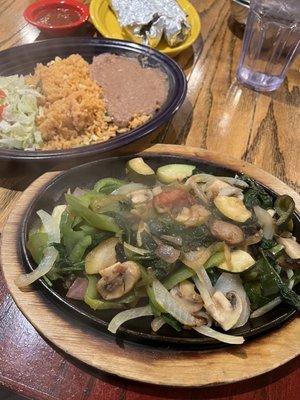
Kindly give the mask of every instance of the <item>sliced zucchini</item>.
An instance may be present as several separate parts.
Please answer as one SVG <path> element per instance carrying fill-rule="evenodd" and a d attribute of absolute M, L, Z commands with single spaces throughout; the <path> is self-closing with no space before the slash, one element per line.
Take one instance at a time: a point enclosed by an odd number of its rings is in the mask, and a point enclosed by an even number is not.
<path fill-rule="evenodd" d="M 242 223 L 251 218 L 251 213 L 245 206 L 242 200 L 236 197 L 226 196 L 217 196 L 214 200 L 214 204 L 221 213 L 227 217 L 237 222 L 241 222 Z"/>
<path fill-rule="evenodd" d="M 196 167 L 192 165 L 182 164 L 169 164 L 158 168 L 156 172 L 157 178 L 158 178 L 160 182 L 168 184 L 177 181 L 182 181 L 192 175 L 194 170 Z"/>
<path fill-rule="evenodd" d="M 219 268 L 226 271 L 233 273 L 240 273 L 248 269 L 255 264 L 255 261 L 250 254 L 242 250 L 236 250 L 231 253 L 231 265 L 228 265 L 226 261 L 222 262 L 218 267 Z"/>
<path fill-rule="evenodd" d="M 149 184 L 154 184 L 156 180 L 156 178 L 154 170 L 148 165 L 144 162 L 143 158 L 139 157 L 127 161 L 126 166 L 126 170 L 127 178 L 132 181 L 135 182 Z"/>
<path fill-rule="evenodd" d="M 85 259 L 85 270 L 87 274 L 98 274 L 102 270 L 116 263 L 117 261 L 115 246 L 119 242 L 118 238 L 113 237 L 106 240 L 102 242 L 92 250 L 88 254 Z"/>

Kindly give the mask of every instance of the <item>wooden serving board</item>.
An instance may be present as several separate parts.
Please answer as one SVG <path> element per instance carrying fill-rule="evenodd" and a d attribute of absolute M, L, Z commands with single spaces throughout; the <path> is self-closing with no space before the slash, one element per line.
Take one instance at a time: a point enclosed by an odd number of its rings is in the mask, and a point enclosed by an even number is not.
<path fill-rule="evenodd" d="M 225 349 L 206 351 L 180 351 L 150 347 L 124 342 L 122 346 L 117 344 L 114 337 L 102 333 L 78 320 L 73 319 L 71 314 L 65 312 L 58 308 L 37 290 L 21 292 L 14 284 L 14 280 L 24 269 L 18 254 L 18 234 L 23 215 L 29 204 L 39 191 L 60 172 L 45 173 L 25 191 L 12 209 L 10 216 L 3 231 L 1 251 L 1 264 L 8 287 L 18 307 L 39 332 L 61 350 L 88 365 L 115 375 L 135 380 L 159 385 L 182 386 L 203 386 L 230 383 L 250 378 L 269 371 L 289 361 L 300 353 L 300 324 L 299 317 L 277 330 L 237 347 L 229 347 Z M 252 165 L 208 151 L 189 147 L 162 145 L 156 145 L 146 151 L 191 156 L 246 173 L 278 193 L 287 193 L 293 197 L 299 211 L 300 207 L 300 197 L 278 179 Z"/>

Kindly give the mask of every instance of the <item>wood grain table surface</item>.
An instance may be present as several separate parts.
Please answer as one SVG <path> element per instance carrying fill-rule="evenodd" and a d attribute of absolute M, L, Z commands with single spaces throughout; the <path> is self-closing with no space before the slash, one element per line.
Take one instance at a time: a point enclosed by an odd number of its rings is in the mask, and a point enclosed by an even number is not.
<path fill-rule="evenodd" d="M 281 88 L 274 93 L 260 94 L 239 85 L 235 76 L 238 58 L 241 50 L 242 28 L 230 19 L 230 0 L 192 0 L 200 14 L 202 22 L 201 35 L 193 47 L 177 57 L 177 62 L 183 67 L 188 79 L 188 96 L 183 106 L 159 138 L 160 142 L 192 145 L 218 151 L 253 163 L 278 177 L 299 192 L 300 186 L 300 59 L 296 60 Z M 270 400 L 295 400 L 299 398 L 300 388 L 299 359 L 295 359 L 279 369 L 254 379 L 226 386 L 197 389 L 172 389 L 139 384 L 114 377 L 89 369 L 55 349 L 40 336 L 18 310 L 11 298 L 0 274 L 0 384 L 30 398 L 41 400 L 124 400 L 187 399 Z M 33 1 L 25 0 L 0 0 L 0 50 L 41 39 L 45 39 L 38 30 L 25 22 L 22 16 L 25 7 Z M 14 201 L 21 193 L 6 187 L 20 186 L 1 178 L 0 170 L 0 232 Z M 87 24 L 77 34 L 96 35 L 91 25 Z"/>

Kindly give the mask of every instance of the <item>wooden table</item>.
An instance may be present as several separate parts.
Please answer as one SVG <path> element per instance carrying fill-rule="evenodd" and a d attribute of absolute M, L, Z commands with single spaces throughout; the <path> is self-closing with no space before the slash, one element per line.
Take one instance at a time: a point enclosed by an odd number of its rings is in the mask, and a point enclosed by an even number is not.
<path fill-rule="evenodd" d="M 241 27 L 233 23 L 229 16 L 229 0 L 193 0 L 202 18 L 202 34 L 193 48 L 178 56 L 177 60 L 186 72 L 189 82 L 188 95 L 185 103 L 159 139 L 163 142 L 200 146 L 252 162 L 277 176 L 299 192 L 300 185 L 299 162 L 300 140 L 300 92 L 299 88 L 300 78 L 299 60 L 294 64 L 281 88 L 274 93 L 258 94 L 239 85 L 236 80 L 235 72 L 241 48 Z M 15 391 L 36 399 L 69 400 L 89 400 L 182 399 L 279 400 L 284 399 L 295 400 L 300 392 L 299 359 L 294 360 L 279 369 L 255 379 L 231 385 L 212 388 L 182 390 L 148 386 L 127 381 L 88 369 L 57 351 L 38 334 L 18 310 L 13 302 L 1 277 L 0 284 L 0 383 Z M 39 38 L 39 31 L 25 22 L 21 14 L 30 0 L 0 0 L 0 49 L 24 43 L 29 43 Z M 0 192 L 0 231 L 14 201 L 21 193 L 1 187 Z M 79 34 L 95 34 L 91 26 L 86 25 Z"/>

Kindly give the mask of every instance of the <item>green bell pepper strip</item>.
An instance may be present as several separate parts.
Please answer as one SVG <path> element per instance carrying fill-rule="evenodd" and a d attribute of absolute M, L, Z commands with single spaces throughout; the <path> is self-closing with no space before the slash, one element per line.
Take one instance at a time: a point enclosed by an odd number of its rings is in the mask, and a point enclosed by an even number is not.
<path fill-rule="evenodd" d="M 64 211 L 64 212 L 61 217 L 60 226 L 60 230 L 62 238 L 62 242 L 65 246 L 67 250 L 68 254 L 70 254 L 74 246 L 79 242 L 87 235 L 85 232 L 81 231 L 74 231 L 73 226 L 74 228 L 74 222 L 77 217 L 73 217 L 67 212 L 69 211 Z"/>
<path fill-rule="evenodd" d="M 97 214 L 82 204 L 77 198 L 69 194 L 65 195 L 67 203 L 70 207 L 72 212 L 77 215 L 81 217 L 90 225 L 101 230 L 117 233 L 121 233 L 122 230 L 120 228 L 115 222 L 113 218 L 106 215 Z"/>
<path fill-rule="evenodd" d="M 48 237 L 47 233 L 38 231 L 31 233 L 29 233 L 29 237 L 26 245 L 32 257 L 37 264 L 39 264 L 43 257 L 43 255 L 44 251 L 48 244 Z"/>
<path fill-rule="evenodd" d="M 146 290 L 145 292 L 144 288 L 140 287 L 141 288 L 136 288 L 131 291 L 120 298 L 118 299 L 118 303 L 125 304 L 129 304 L 137 301 L 141 298 L 143 297 L 147 297 Z"/>
<path fill-rule="evenodd" d="M 154 293 L 153 289 L 151 286 L 147 286 L 146 290 L 149 298 L 149 302 L 153 312 L 155 316 L 159 316 L 162 314 L 160 313 L 165 313 L 165 311 L 157 302 Z"/>
<path fill-rule="evenodd" d="M 81 261 L 87 248 L 92 244 L 92 237 L 88 235 L 89 236 L 85 236 L 82 240 L 77 242 L 71 251 L 70 254 L 69 258 L 71 262 L 75 263 Z"/>
<path fill-rule="evenodd" d="M 97 234 L 98 230 L 97 229 L 86 224 L 82 224 L 84 225 L 81 225 L 79 229 L 86 233 L 86 234 L 91 235 Z"/>
<path fill-rule="evenodd" d="M 95 275 L 88 275 L 87 278 L 89 282 L 88 285 L 84 298 L 84 302 L 91 308 L 94 310 L 114 309 L 121 308 L 122 308 L 122 304 L 116 302 L 112 302 L 98 299 L 98 293 L 97 288 L 96 286 L 99 279 L 99 277 Z"/>
<path fill-rule="evenodd" d="M 115 190 L 119 188 L 125 184 L 127 182 L 114 178 L 106 178 L 99 180 L 94 186 L 94 190 L 105 194 L 109 194 L 113 192 Z"/>

